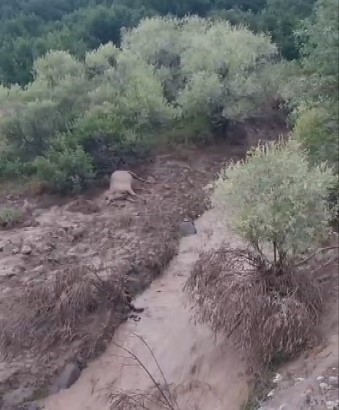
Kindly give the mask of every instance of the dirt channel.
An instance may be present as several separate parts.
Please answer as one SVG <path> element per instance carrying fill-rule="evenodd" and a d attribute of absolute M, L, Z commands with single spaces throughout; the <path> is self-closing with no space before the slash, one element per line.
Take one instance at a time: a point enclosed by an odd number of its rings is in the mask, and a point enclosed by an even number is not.
<path fill-rule="evenodd" d="M 248 389 L 245 365 L 229 343 L 222 337 L 216 338 L 208 327 L 193 323 L 186 296 L 182 289 L 194 263 L 202 250 L 218 247 L 226 238 L 236 246 L 236 240 L 228 233 L 216 212 L 212 210 L 207 212 L 196 222 L 197 234 L 181 239 L 179 253 L 171 262 L 165 273 L 150 286 L 136 301 L 136 305 L 147 307 L 140 316 L 141 320 L 136 322 L 129 320 L 119 328 L 105 353 L 85 370 L 77 383 L 70 388 L 48 398 L 44 403 L 47 410 L 71 409 L 76 410 L 105 410 L 120 409 L 123 401 L 127 403 L 133 400 L 136 408 L 154 410 L 169 409 L 200 410 L 239 410 L 248 397 Z M 172 407 L 157 402 L 154 390 L 155 385 L 148 373 L 166 390 L 167 383 L 174 403 Z M 143 341 L 144 340 L 151 349 L 165 377 L 165 383 L 155 360 Z M 145 367 L 147 372 L 132 358 L 128 351 L 132 352 Z"/>

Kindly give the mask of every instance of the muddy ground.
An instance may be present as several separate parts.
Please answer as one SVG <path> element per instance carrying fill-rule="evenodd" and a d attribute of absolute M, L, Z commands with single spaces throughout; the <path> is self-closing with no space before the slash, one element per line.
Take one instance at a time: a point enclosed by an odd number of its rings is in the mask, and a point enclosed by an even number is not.
<path fill-rule="evenodd" d="M 104 350 L 107 342 L 121 320 L 126 318 L 126 311 L 112 312 L 112 305 L 104 309 L 88 308 L 88 314 L 76 329 L 66 323 L 61 332 L 55 334 L 50 322 L 41 337 L 35 328 L 40 304 L 44 303 L 42 295 L 46 292 L 52 298 L 58 285 L 55 281 L 77 271 L 87 274 L 88 267 L 100 278 L 115 275 L 123 280 L 123 286 L 133 296 L 142 291 L 164 268 L 175 254 L 180 234 L 178 226 L 185 219 L 193 220 L 202 214 L 208 205 L 208 190 L 203 188 L 214 180 L 223 164 L 231 158 L 240 159 L 253 141 L 276 138 L 281 130 L 280 125 L 275 127 L 254 125 L 250 128 L 240 144 L 223 143 L 198 149 L 180 148 L 159 153 L 152 162 L 134 169 L 139 176 L 150 179 L 153 183 L 149 184 L 137 182 L 136 187 L 138 198 L 135 202 L 117 201 L 110 204 L 105 203 L 102 198 L 103 188 L 75 198 L 60 198 L 53 196 L 36 196 L 27 191 L 24 196 L 14 192 L 14 186 L 0 195 L 0 206 L 22 209 L 28 197 L 29 205 L 24 218 L 17 227 L 0 230 L 0 305 L 1 333 L 0 344 L 2 356 L 0 364 L 0 398 L 6 393 L 19 388 L 34 389 L 33 399 L 46 395 L 54 378 L 66 364 L 73 360 L 84 366 L 88 360 Z M 37 302 L 33 302 L 33 314 L 26 314 L 32 307 L 32 300 L 27 303 L 26 292 L 32 293 L 32 289 L 39 289 Z"/>
<path fill-rule="evenodd" d="M 14 192 L 15 186 L 0 195 L 0 207 L 12 207 L 22 209 L 26 197 L 31 204 L 20 224 L 13 228 L 0 230 L 0 330 L 7 328 L 7 332 L 0 332 L 0 409 L 3 395 L 20 388 L 29 393 L 27 400 L 34 400 L 48 395 L 57 375 L 68 362 L 75 361 L 82 367 L 104 350 L 117 326 L 130 315 L 116 303 L 100 306 L 87 306 L 80 319 L 77 328 L 65 325 L 61 333 L 49 332 L 54 327 L 48 324 L 49 338 L 36 333 L 34 321 L 17 322 L 14 331 L 9 325 L 19 318 L 27 307 L 26 293 L 43 287 L 53 293 L 56 279 L 77 273 L 85 277 L 88 270 L 104 280 L 109 276 L 121 278 L 123 287 L 133 296 L 141 292 L 160 274 L 176 253 L 180 235 L 179 224 L 186 219 L 194 220 L 208 208 L 209 184 L 215 179 L 220 169 L 228 160 L 241 158 L 249 147 L 259 140 L 275 139 L 282 131 L 281 125 L 255 124 L 245 130 L 240 143 L 223 143 L 198 149 L 182 148 L 158 153 L 153 161 L 133 169 L 141 177 L 150 179 L 151 184 L 136 182 L 138 198 L 135 202 L 119 201 L 108 204 L 102 199 L 103 188 L 99 188 L 78 197 L 64 198 L 49 195 L 37 196 L 26 191 L 25 196 Z M 34 315 L 40 313 L 35 307 Z"/>

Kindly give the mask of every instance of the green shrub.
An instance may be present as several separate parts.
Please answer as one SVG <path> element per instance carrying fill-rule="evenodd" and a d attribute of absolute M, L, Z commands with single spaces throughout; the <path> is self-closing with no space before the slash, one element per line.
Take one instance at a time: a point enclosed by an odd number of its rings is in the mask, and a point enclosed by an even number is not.
<path fill-rule="evenodd" d="M 153 66 L 157 77 L 161 80 L 166 98 L 175 106 L 179 119 L 189 123 L 204 115 L 216 122 L 224 120 L 242 120 L 262 113 L 267 107 L 267 101 L 271 100 L 277 88 L 265 78 L 277 56 L 277 49 L 268 36 L 261 34 L 256 35 L 244 27 L 233 27 L 226 21 L 203 19 L 193 16 L 182 19 L 156 17 L 143 20 L 137 28 L 124 33 L 122 41 L 123 47 L 131 51 Z"/>
<path fill-rule="evenodd" d="M 32 159 L 48 150 L 52 139 L 57 132 L 63 128 L 63 120 L 58 112 L 56 103 L 50 100 L 37 101 L 32 101 L 17 107 L 16 111 L 13 115 L 2 120 L 1 131 L 6 139 L 21 158 L 27 160 Z"/>
<path fill-rule="evenodd" d="M 327 238 L 330 231 L 329 222 L 333 216 L 327 206 L 326 196 L 336 180 L 331 170 L 323 163 L 313 167 L 309 165 L 307 153 L 296 140 L 290 140 L 286 143 L 281 141 L 258 147 L 249 152 L 246 160 L 235 163 L 226 168 L 219 178 L 214 196 L 214 202 L 221 210 L 234 228 L 247 240 L 257 253 L 275 264 L 283 264 L 299 256 L 304 252 L 318 245 L 323 239 Z"/>
<path fill-rule="evenodd" d="M 113 108 L 107 112 L 101 110 L 97 110 L 87 115 L 76 123 L 69 134 L 64 137 L 68 142 L 71 141 L 75 144 L 81 146 L 91 159 L 92 164 L 97 176 L 99 176 L 110 173 L 123 164 L 130 164 L 139 158 L 146 158 L 149 146 L 144 140 L 139 141 L 134 138 L 129 138 L 119 117 L 115 115 Z"/>
<path fill-rule="evenodd" d="M 40 157 L 35 160 L 35 164 L 37 171 L 38 178 L 49 185 L 51 189 L 62 193 L 77 192 L 81 191 L 94 177 L 93 167 L 89 156 L 85 153 L 81 147 L 72 148 L 64 147 L 62 150 L 58 150 L 52 149 L 46 157 Z"/>
<path fill-rule="evenodd" d="M 12 228 L 23 220 L 23 214 L 19 209 L 13 208 L 2 207 L 1 209 L 0 207 L 0 228 Z"/>
<path fill-rule="evenodd" d="M 19 177 L 25 175 L 30 175 L 34 174 L 35 168 L 31 162 L 24 162 L 14 156 L 10 155 L 6 155 L 6 153 L 0 153 L 0 178 L 14 178 Z"/>
<path fill-rule="evenodd" d="M 271 74 L 276 55 L 276 48 L 267 36 L 253 34 L 245 27 L 232 27 L 228 22 L 189 17 L 183 19 L 158 17 L 144 20 L 133 30 L 123 32 L 121 49 L 108 43 L 87 54 L 84 59 L 79 59 L 65 51 L 51 51 L 34 62 L 34 80 L 25 87 L 0 87 L 0 135 L 11 155 L 10 160 L 0 167 L 0 175 L 7 175 L 11 169 L 18 175 L 39 157 L 43 158 L 36 162 L 40 176 L 49 179 L 54 188 L 64 191 L 75 189 L 87 179 L 85 163 L 90 160 L 92 170 L 99 175 L 110 172 L 123 163 L 129 163 L 146 155 L 153 143 L 161 142 L 162 135 L 167 133 L 175 141 L 206 141 L 231 120 L 244 120 L 265 111 L 277 89 L 275 76 Z M 81 159 L 75 155 L 77 166 L 71 159 L 79 149 L 87 157 Z M 65 170 L 60 166 L 65 162 Z"/>
<path fill-rule="evenodd" d="M 304 111 L 301 111 L 297 119 L 294 131 L 295 136 L 299 139 L 302 144 L 307 150 L 312 163 L 317 164 L 321 162 L 328 161 L 334 168 L 335 166 L 337 172 L 339 171 L 338 156 L 339 149 L 338 132 L 338 113 L 332 110 L 320 107 L 314 107 Z"/>
<path fill-rule="evenodd" d="M 333 223 L 338 226 L 339 216 L 339 209 L 338 205 L 339 193 L 339 160 L 338 162 L 339 147 L 338 132 L 339 134 L 338 121 L 338 112 L 330 107 L 323 105 L 323 107 L 314 107 L 300 112 L 294 129 L 294 133 L 308 153 L 309 158 L 312 164 L 318 164 L 325 161 L 329 163 L 335 170 L 337 177 L 336 182 L 329 192 L 328 198 L 331 206 L 336 214 Z"/>

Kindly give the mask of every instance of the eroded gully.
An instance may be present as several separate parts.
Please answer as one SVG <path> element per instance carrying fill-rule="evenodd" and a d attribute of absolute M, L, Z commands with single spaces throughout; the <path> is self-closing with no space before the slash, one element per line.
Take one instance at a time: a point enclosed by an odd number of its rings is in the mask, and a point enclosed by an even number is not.
<path fill-rule="evenodd" d="M 112 410 L 108 397 L 110 392 L 126 391 L 135 392 L 154 388 L 154 384 L 144 370 L 131 359 L 129 354 L 116 345 L 122 346 L 135 354 L 153 376 L 157 382 L 163 382 L 158 367 L 144 343 L 136 335 L 142 336 L 152 350 L 169 384 L 176 386 L 174 394 L 181 410 L 239 410 L 248 396 L 248 381 L 245 375 L 245 365 L 238 354 L 224 338 L 215 336 L 207 326 L 193 323 L 188 297 L 182 289 L 198 256 L 201 251 L 216 247 L 225 240 L 235 246 L 239 240 L 225 228 L 216 210 L 209 210 L 196 221 L 197 234 L 181 239 L 178 255 L 174 258 L 162 276 L 155 280 L 149 288 L 134 301 L 136 306 L 145 308 L 140 321 L 129 320 L 120 326 L 113 339 L 102 356 L 89 364 L 75 384 L 70 388 L 48 397 L 43 403 L 46 410 Z M 151 410 L 163 408 L 155 405 Z"/>

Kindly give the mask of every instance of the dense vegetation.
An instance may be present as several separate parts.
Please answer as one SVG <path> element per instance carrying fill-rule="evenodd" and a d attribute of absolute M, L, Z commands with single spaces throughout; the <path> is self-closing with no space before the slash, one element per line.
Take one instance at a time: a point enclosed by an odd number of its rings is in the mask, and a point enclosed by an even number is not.
<path fill-rule="evenodd" d="M 166 0 L 68 0 L 2 0 L 0 7 L 0 82 L 7 85 L 15 83 L 26 84 L 33 79 L 32 66 L 35 59 L 52 49 L 69 51 L 77 57 L 84 57 L 85 52 L 110 41 L 118 45 L 120 41 L 120 31 L 122 27 L 135 27 L 141 19 L 159 14 L 164 16 L 170 14 L 180 17 L 190 14 L 208 17 L 228 19 L 233 23 L 245 23 L 257 31 L 261 30 L 272 34 L 274 40 L 283 54 L 289 59 L 298 57 L 298 50 L 294 43 L 293 32 L 299 25 L 299 20 L 310 15 L 314 0 Z"/>
<path fill-rule="evenodd" d="M 226 21 L 215 22 L 197 17 L 182 19 L 156 17 L 144 20 L 133 30 L 124 32 L 120 48 L 108 43 L 86 54 L 85 59 L 81 60 L 64 51 L 49 52 L 34 63 L 34 81 L 24 88 L 17 86 L 0 89 L 1 109 L 4 115 L 0 125 L 5 145 L 2 152 L 1 171 L 3 175 L 29 173 L 36 174 L 61 191 L 79 189 L 96 174 L 111 172 L 114 167 L 144 151 L 148 145 L 167 133 L 174 139 L 208 139 L 219 129 L 223 129 L 231 119 L 241 121 L 257 115 L 265 115 L 277 92 L 276 80 L 277 52 L 276 46 L 263 34 L 253 34 L 249 29 L 233 27 Z"/>
<path fill-rule="evenodd" d="M 338 113 L 336 107 L 338 87 L 338 12 L 336 0 L 319 0 L 312 11 L 312 2 L 301 0 L 291 3 L 278 0 L 257 1 L 207 0 L 168 1 L 134 0 L 113 3 L 83 0 L 46 2 L 33 0 L 24 3 L 19 0 L 15 2 L 2 1 L 1 6 L 0 68 L 3 84 L 0 88 L 0 176 L 36 175 L 58 191 L 79 190 L 97 175 L 108 173 L 118 165 L 144 156 L 150 146 L 163 137 L 176 141 L 207 140 L 219 132 L 224 136 L 229 123 L 263 115 L 269 116 L 272 105 L 281 100 L 289 107 L 295 136 L 307 151 L 312 164 L 328 161 L 337 168 Z M 147 17 L 138 22 L 142 16 L 171 13 L 180 17 Z M 188 13 L 196 13 L 206 17 L 181 17 Z M 5 85 L 16 81 L 26 86 Z M 267 35 L 265 31 L 272 32 L 273 40 Z M 310 15 L 301 21 L 300 16 Z M 298 60 L 287 61 L 295 56 Z M 281 50 L 287 59 L 281 57 Z"/>

